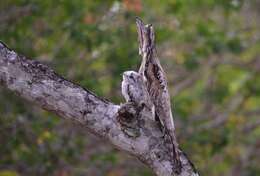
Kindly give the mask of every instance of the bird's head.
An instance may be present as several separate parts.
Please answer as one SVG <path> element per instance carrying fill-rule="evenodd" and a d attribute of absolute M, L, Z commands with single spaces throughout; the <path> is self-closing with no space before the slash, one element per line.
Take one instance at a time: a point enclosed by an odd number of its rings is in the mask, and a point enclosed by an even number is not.
<path fill-rule="evenodd" d="M 142 78 L 140 74 L 134 71 L 127 71 L 123 73 L 123 80 L 128 82 L 131 83 L 135 84 L 142 80 Z"/>

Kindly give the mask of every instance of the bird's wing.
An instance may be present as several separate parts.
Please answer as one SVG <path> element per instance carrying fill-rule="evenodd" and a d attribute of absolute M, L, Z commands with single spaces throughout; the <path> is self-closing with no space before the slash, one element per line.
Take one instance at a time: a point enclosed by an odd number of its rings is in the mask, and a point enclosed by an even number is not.
<path fill-rule="evenodd" d="M 174 128 L 173 119 L 172 121 L 171 105 L 169 93 L 167 86 L 167 82 L 165 74 L 162 68 L 156 53 L 155 44 L 155 36 L 153 26 L 149 24 L 145 25 L 138 17 L 136 21 L 138 32 L 139 48 L 139 52 L 142 57 L 142 63 L 138 72 L 145 77 L 146 83 L 147 88 L 153 102 L 154 102 L 155 108 L 159 117 L 161 116 L 160 120 L 166 122 L 162 122 L 162 125 L 167 125 L 166 129 L 167 128 Z"/>
<path fill-rule="evenodd" d="M 167 86 L 167 82 L 165 74 L 157 57 L 155 46 L 155 39 L 154 30 L 152 25 L 146 25 L 139 19 L 135 22 L 137 23 L 139 43 L 139 52 L 142 57 L 142 63 L 140 67 L 139 72 L 143 76 L 146 81 L 147 90 L 155 107 L 155 111 L 156 117 L 158 117 L 164 130 L 165 139 L 167 147 L 169 147 L 171 151 L 172 160 L 175 166 L 174 170 L 179 173 L 181 170 L 181 164 L 178 152 L 178 145 L 175 136 L 174 130 L 174 126 L 171 109 L 171 105 L 169 93 Z"/>

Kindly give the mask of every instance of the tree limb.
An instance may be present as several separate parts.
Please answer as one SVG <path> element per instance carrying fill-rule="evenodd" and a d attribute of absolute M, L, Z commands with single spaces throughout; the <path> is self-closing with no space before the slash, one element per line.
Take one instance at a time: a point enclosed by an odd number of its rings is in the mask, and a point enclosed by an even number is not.
<path fill-rule="evenodd" d="M 30 60 L 25 57 L 18 54 L 0 42 L 0 84 L 27 100 L 36 104 L 45 110 L 53 112 L 63 118 L 75 121 L 85 127 L 91 132 L 106 139 L 117 148 L 134 156 L 149 166 L 159 176 L 174 176 L 168 150 L 165 146 L 162 133 L 156 122 L 150 119 L 145 119 L 142 123 L 138 124 L 139 131 L 138 136 L 133 137 L 129 136 L 124 132 L 118 119 L 123 119 L 119 116 L 124 116 L 126 112 L 131 110 L 127 109 L 126 104 L 119 106 L 98 97 L 91 92 L 65 79 L 57 74 L 49 67 L 34 60 Z M 178 175 L 185 176 L 198 175 L 192 164 L 184 153 L 180 149 L 180 157 L 182 165 L 182 172 Z M 132 118 L 138 118 L 136 113 Z"/>

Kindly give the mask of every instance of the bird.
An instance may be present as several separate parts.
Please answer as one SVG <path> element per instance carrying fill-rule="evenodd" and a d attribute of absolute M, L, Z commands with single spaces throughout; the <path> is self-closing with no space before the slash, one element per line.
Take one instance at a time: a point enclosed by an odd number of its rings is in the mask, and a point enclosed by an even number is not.
<path fill-rule="evenodd" d="M 138 72 L 142 76 L 148 91 L 151 100 L 154 105 L 155 109 L 155 116 L 156 120 L 158 120 L 163 132 L 166 145 L 171 151 L 171 156 L 174 168 L 172 169 L 176 173 L 181 173 L 181 163 L 179 154 L 178 149 L 178 144 L 175 135 L 175 128 L 173 119 L 172 115 L 170 97 L 169 92 L 167 86 L 167 82 L 166 77 L 159 60 L 157 54 L 155 46 L 155 36 L 153 27 L 151 24 L 145 25 L 140 18 L 136 18 L 137 29 L 138 33 L 139 47 L 139 53 L 142 57 L 142 62 Z"/>
<path fill-rule="evenodd" d="M 145 89 L 144 84 L 142 80 L 142 78 L 140 74 L 134 71 L 127 71 L 123 73 L 123 80 L 121 85 L 122 93 L 124 97 L 127 102 L 133 102 L 137 104 L 141 104 L 140 103 L 143 99 L 145 96 L 145 91 L 142 91 Z"/>
<path fill-rule="evenodd" d="M 121 85 L 122 93 L 124 97 L 127 102 L 132 102 L 136 104 L 137 106 L 143 110 L 149 111 L 153 114 L 150 114 L 150 118 L 153 119 L 154 117 L 154 105 L 153 105 L 148 92 L 144 81 L 142 75 L 141 76 L 138 72 L 132 71 L 127 71 L 123 73 L 123 80 Z"/>
<path fill-rule="evenodd" d="M 122 130 L 127 136 L 132 137 L 136 137 L 140 136 L 140 132 L 139 123 L 140 125 L 142 119 L 149 119 L 153 120 L 154 118 L 154 107 L 151 101 L 144 82 L 142 77 L 138 72 L 132 71 L 127 71 L 123 73 L 123 80 L 121 85 L 122 93 L 126 101 L 126 103 L 122 104 L 118 112 L 119 116 L 118 115 L 118 120 L 121 126 Z"/>

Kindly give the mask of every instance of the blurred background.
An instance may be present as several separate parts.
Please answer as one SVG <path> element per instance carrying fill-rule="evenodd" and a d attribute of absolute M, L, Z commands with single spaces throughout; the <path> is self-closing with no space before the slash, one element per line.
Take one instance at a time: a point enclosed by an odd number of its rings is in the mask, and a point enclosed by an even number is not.
<path fill-rule="evenodd" d="M 105 98 L 118 104 L 123 101 L 120 88 L 122 73 L 127 70 L 137 70 L 140 63 L 135 22 L 135 16 L 139 16 L 147 23 L 151 23 L 155 26 L 158 55 L 167 74 L 178 138 L 181 148 L 187 153 L 202 175 L 219 176 L 255 176 L 260 175 L 260 53 L 260 0 L 162 0 L 118 0 L 0 0 L 0 39 L 11 48 L 30 58 L 36 59 L 52 67 L 56 72 Z M 53 114 L 40 109 L 32 104 L 21 99 L 2 87 L 0 89 L 0 176 L 32 176 L 36 175 L 71 176 L 148 176 L 153 175 L 149 169 L 136 159 L 113 148 L 110 144 L 88 133 L 83 128 L 59 118 Z"/>

